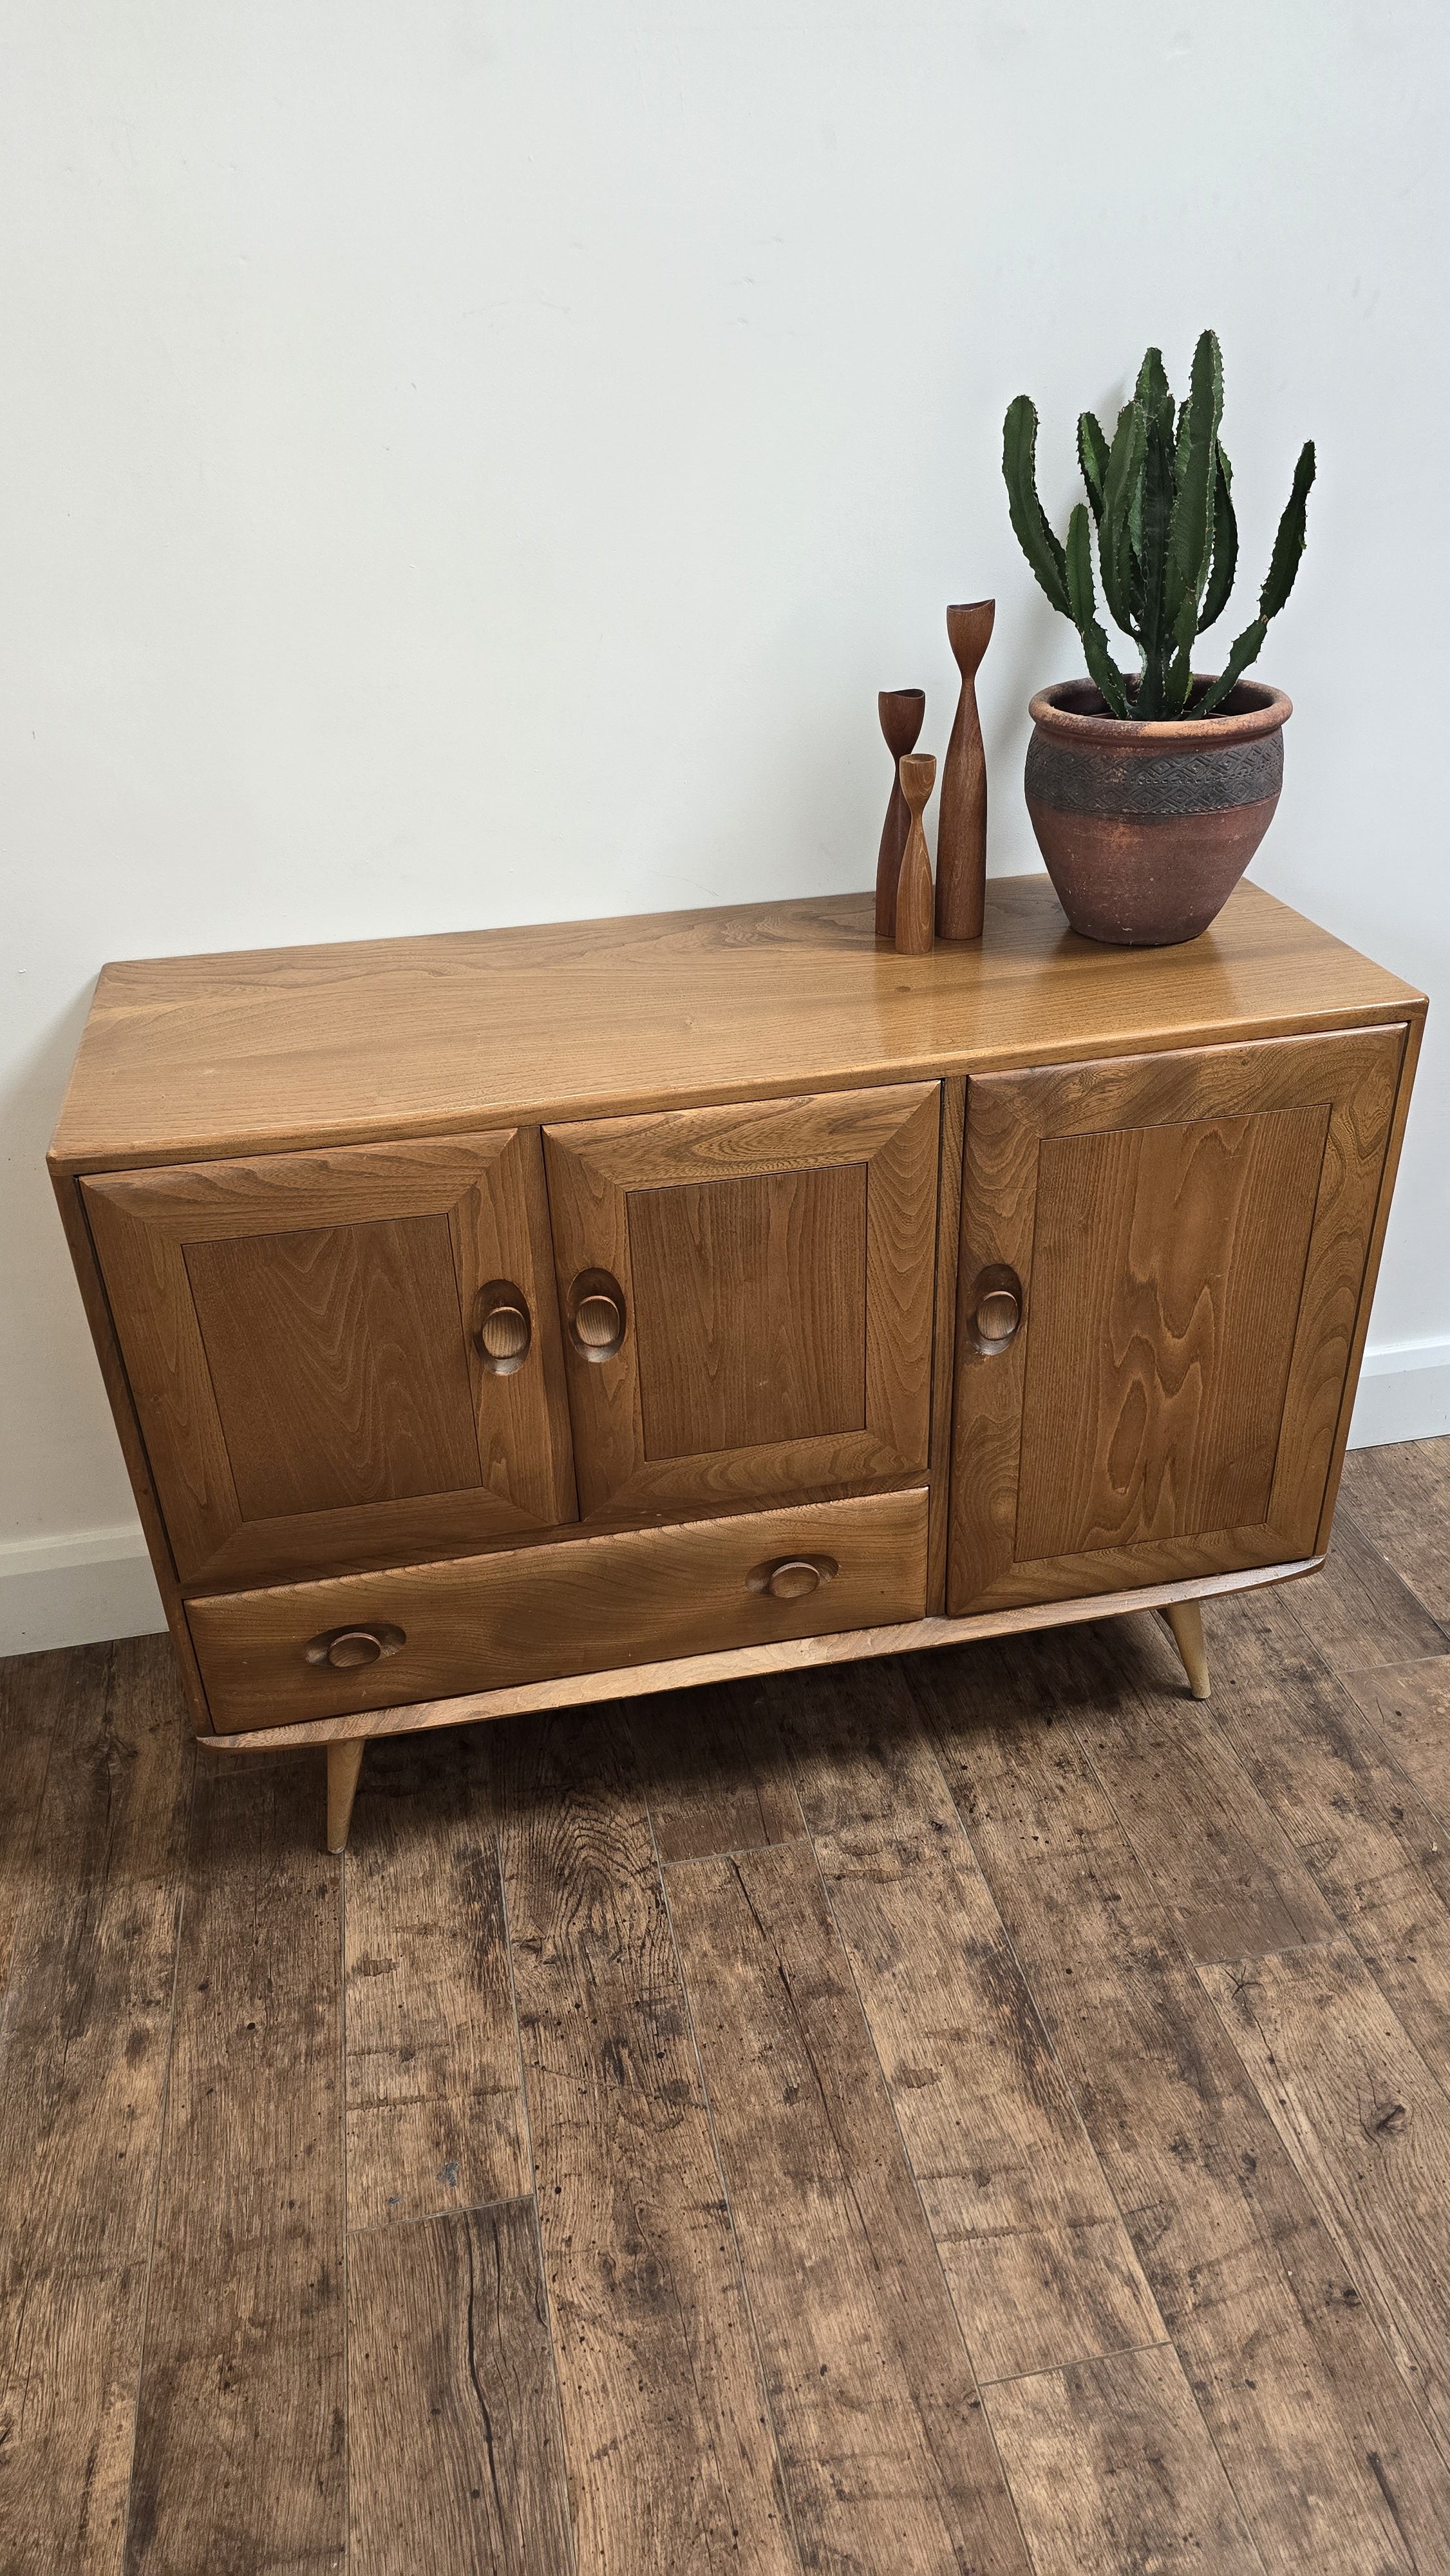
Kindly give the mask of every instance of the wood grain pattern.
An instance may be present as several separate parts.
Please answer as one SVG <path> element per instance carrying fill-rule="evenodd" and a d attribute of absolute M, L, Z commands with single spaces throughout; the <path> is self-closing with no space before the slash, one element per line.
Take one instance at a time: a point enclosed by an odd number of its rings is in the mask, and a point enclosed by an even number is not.
<path fill-rule="evenodd" d="M 985 2403 L 1014 2499 L 1030 2533 L 1035 2576 L 1122 2576 L 1122 2571 L 1201 2569 L 1220 2576 L 1261 2576 L 1264 2567 L 1171 2345 L 1073 2365 L 988 2391 Z"/>
<path fill-rule="evenodd" d="M 1261 1568 L 1067 1602 L 1053 1602 L 961 1619 L 916 1618 L 903 1623 L 680 1657 L 665 1661 L 608 1669 L 368 1712 L 368 1735 L 421 1732 L 604 1700 L 630 1699 L 774 1672 L 801 1672 L 887 1655 L 914 1654 L 1151 1609 L 1177 1596 L 1221 1596 L 1243 1588 L 1275 1585 L 1312 1569 L 1313 1559 L 1307 1565 Z M 211 1754 L 260 1753 L 328 1743 L 357 1733 L 356 1715 L 200 1736 L 198 1740 Z"/>
<path fill-rule="evenodd" d="M 947 634 L 962 680 L 945 761 L 938 817 L 936 909 L 936 936 L 943 940 L 975 940 L 981 936 L 984 922 L 988 787 L 975 681 L 995 624 L 994 600 L 949 605 L 946 614 Z"/>
<path fill-rule="evenodd" d="M 579 2565 L 669 2576 L 736 2561 L 764 2576 L 792 2576 L 796 2565 L 764 2396 L 647 1816 L 617 1726 L 602 1718 L 552 1721 L 499 1737 L 502 1846 L 547 2290 L 552 2310 Z"/>
<path fill-rule="evenodd" d="M 931 864 L 922 818 L 935 781 L 936 763 L 931 755 L 909 755 L 898 764 L 898 777 L 910 819 L 897 880 L 894 925 L 896 953 L 917 956 L 931 953 L 935 910 Z"/>
<path fill-rule="evenodd" d="M 10 1679 L 31 1686 L 47 1672 L 58 1681 L 55 1706 L 42 1680 L 37 1717 L 50 1736 L 51 1761 L 6 1871 L 13 1931 L 3 2027 L 4 2071 L 0 2109 L 0 2555 L 17 2576 L 120 2569 L 155 2193 L 166 2095 L 174 1953 L 181 1902 L 192 1764 L 170 1651 L 165 1639 L 144 1639 L 11 1666 Z"/>
<path fill-rule="evenodd" d="M 1450 2215 L 1440 2180 L 1450 2156 L 1450 2104 L 1347 1940 L 1323 1949 L 1202 1968 L 1200 1973 L 1290 2157 L 1307 2183 L 1340 2255 L 1444 2449 L 1450 2448 Z"/>
<path fill-rule="evenodd" d="M 532 2188 L 486 1748 L 477 1735 L 459 1735 L 427 1750 L 404 1741 L 372 1749 L 360 1794 L 345 1893 L 348 2220 L 354 2231 L 518 2199 Z"/>
<path fill-rule="evenodd" d="M 1268 1615 L 1245 1612 L 1221 1623 L 1223 1670 L 1214 1714 L 1243 1771 L 1290 1838 L 1405 2029 L 1443 2082 L 1450 2081 L 1450 1800 L 1436 1804 L 1433 1774 L 1426 1789 L 1415 1785 L 1416 1766 L 1386 1722 L 1400 1698 L 1396 1674 L 1376 1676 L 1367 1714 L 1324 1669 L 1285 1602 Z M 1450 1765 L 1443 1766 L 1439 1787 L 1450 1790 Z M 1443 1745 L 1443 1715 L 1434 1740 Z"/>
<path fill-rule="evenodd" d="M 804 2564 L 890 2566 L 894 2576 L 936 2576 L 945 2567 L 1025 2571 L 1028 2563 L 980 2410 L 969 2364 L 809 1847 L 792 1843 L 669 1870 L 670 1904 Z"/>
<path fill-rule="evenodd" d="M 628 1220 L 645 1456 L 652 1461 L 865 1429 L 866 1167 L 864 1163 L 628 1193 Z"/>
<path fill-rule="evenodd" d="M 1075 1636 L 1071 1656 L 1045 1651 L 1042 1662 L 1053 1677 L 1055 1704 L 1071 1719 L 1145 1877 L 1184 1953 L 1196 1961 L 1216 1961 L 1333 1939 L 1337 1921 L 1280 1825 L 1250 1785 L 1212 1714 L 1185 1696 L 1172 1644 L 1143 1633 L 1127 1637 L 1116 1626 Z"/>
<path fill-rule="evenodd" d="M 985 2383 L 1163 2338 L 1163 2324 L 899 1673 L 889 1667 L 826 1676 L 806 1690 L 771 1687 L 827 1892 L 976 2374 Z"/>
<path fill-rule="evenodd" d="M 897 883 L 909 825 L 909 814 L 901 788 L 898 766 L 902 757 L 913 750 L 924 720 L 926 698 L 920 689 L 878 692 L 878 716 L 893 764 L 893 782 L 879 844 L 875 896 L 875 935 L 888 941 L 894 937 Z"/>
<path fill-rule="evenodd" d="M 1372 1545 L 1343 1504 L 1336 1514 L 1328 1563 L 1307 1585 L 1296 1587 L 1286 1596 L 1290 1614 L 1298 1620 L 1305 1637 L 1338 1674 L 1349 1676 L 1421 1657 L 1443 1656 L 1450 1651 L 1450 1636 L 1430 1615 L 1414 1593 Z"/>
<path fill-rule="evenodd" d="M 114 1326 L 78 1181 L 53 1175 L 54 1194 L 138 1514 L 161 1599 L 188 1708 L 198 1734 L 210 1729 L 210 1716 L 188 1628 L 175 1560 Z"/>
<path fill-rule="evenodd" d="M 1265 1522 L 1329 1118 L 1327 1103 L 1242 1117 L 1043 1138 L 1039 1151 L 1033 1258 L 1035 1290 L 1023 1422 L 1015 1550 L 1027 1560 Z"/>
<path fill-rule="evenodd" d="M 770 1699 L 758 1688 L 706 1684 L 691 1690 L 661 1694 L 632 1706 L 628 1721 L 660 1861 L 692 1859 L 803 1837 L 806 1830 Z"/>
<path fill-rule="evenodd" d="M 356 2576 L 401 2576 L 405 2570 L 447 2570 L 447 2576 L 567 2576 L 573 2564 L 558 2404 L 531 2198 L 361 2235 L 351 2249 L 349 2265 L 349 2411 L 350 2567 Z"/>
<path fill-rule="evenodd" d="M 242 1520 L 261 1520 L 455 1491 L 482 1484 L 446 1212 L 412 1218 L 197 1243 L 182 1250 Z"/>
<path fill-rule="evenodd" d="M 7 1984 L 14 1928 L 29 1876 L 33 1844 L 53 1741 L 65 1711 L 69 1674 L 63 1660 L 52 1653 L 0 1658 L 0 1741 L 4 1746 L 6 1793 L 0 1804 L 0 2011 Z"/>
<path fill-rule="evenodd" d="M 172 2576 L 211 2566 L 342 2569 L 346 2544 L 340 1867 L 317 1852 L 315 1818 L 297 1799 L 289 1766 L 264 1763 L 252 1780 L 207 1768 L 199 1777 L 178 1967 L 171 2067 L 127 2546 L 136 2565 Z"/>
<path fill-rule="evenodd" d="M 945 1612 L 949 1521 L 949 1496 L 957 1273 L 961 1231 L 960 1217 L 966 1102 L 966 1081 L 955 1077 L 941 1085 L 942 1109 L 938 1192 L 929 1461 L 931 1469 L 929 1520 L 927 1610 L 936 1617 Z"/>
<path fill-rule="evenodd" d="M 600 1364 L 566 1348 L 579 1496 L 584 1517 L 632 1504 L 657 1516 L 673 1508 L 730 1507 L 926 1468 L 929 1434 L 935 1201 L 940 1115 L 938 1086 L 916 1085 L 546 1129 L 545 1146 L 561 1306 L 580 1274 L 596 1270 L 618 1281 L 631 1322 L 619 1352 Z M 865 1312 L 859 1303 L 858 1179 L 836 1187 L 813 1208 L 798 1184 L 845 1168 L 865 1172 Z M 797 1428 L 824 1399 L 864 1427 Z M 670 1441 L 694 1422 L 711 1444 L 692 1453 L 668 1455 Z M 687 1194 L 677 1217 L 647 1206 L 654 1191 Z M 758 1336 L 762 1319 L 774 1337 L 761 1384 Z M 744 1206 L 724 1181 L 756 1184 Z M 645 1418 L 650 1395 L 661 1426 L 651 1440 Z M 679 1224 L 698 1230 L 686 1257 Z M 716 1387 L 700 1388 L 702 1354 Z M 645 1265 L 671 1264 L 646 1282 Z M 864 1378 L 864 1417 L 855 1410 Z"/>
<path fill-rule="evenodd" d="M 908 1666 L 979 1860 L 1254 2540 L 1269 2566 L 1375 2570 L 1433 2566 L 1450 2548 L 1450 2482 L 1416 2407 L 1195 1973 L 1177 1962 L 1170 1930 L 1150 1897 L 1104 1793 L 1067 1728 L 1042 1726 L 1040 1649 L 1021 1647 Z"/>
<path fill-rule="evenodd" d="M 875 945 L 873 895 L 858 894 L 603 921 L 111 965 L 104 969 L 51 1149 L 52 1169 L 69 1172 L 454 1132 L 505 1122 L 599 1117 L 728 1098 L 733 1100 L 1223 1042 L 1243 1035 L 1345 1027 L 1420 1015 L 1423 997 L 1246 881 L 1201 940 L 1152 953 L 1090 947 L 1067 932 L 1050 883 L 1037 874 L 988 882 L 984 940 L 908 960 Z"/>
<path fill-rule="evenodd" d="M 1401 1061 L 1403 1031 L 1390 1029 L 976 1080 L 969 1087 L 959 1310 L 949 1606 L 957 1611 L 1121 1586 L 1127 1580 L 1306 1554 L 1312 1545 L 1332 1463 Z M 1117 1221 L 1113 1277 L 1139 1280 L 1115 1329 L 1102 1278 L 1081 1258 L 1098 1222 L 1093 1201 L 1060 1194 L 1062 1241 L 1036 1244 L 1041 1152 L 1049 1142 L 1130 1132 L 1152 1139 L 1150 1162 L 1196 1154 L 1158 1131 L 1212 1129 L 1198 1230 L 1184 1241 L 1146 1199 L 1135 1221 L 1137 1146 L 1121 1174 L 1130 1194 Z M 1242 1173 L 1224 1198 L 1225 1125 L 1316 1109 L 1331 1104 L 1282 1401 L 1260 1365 L 1266 1347 L 1277 1363 L 1283 1316 L 1269 1317 L 1258 1362 L 1237 1324 L 1253 1329 L 1264 1262 L 1278 1259 L 1257 1174 Z M 1186 1439 L 1210 1463 L 1220 1436 L 1213 1408 L 1223 1399 L 1223 1461 L 1240 1452 L 1250 1426 L 1242 1389 L 1251 1408 L 1256 1481 L 1273 1455 L 1267 1510 L 1259 1521 L 1185 1530 L 1210 1499 L 1214 1480 L 1190 1467 L 1182 1504 L 1165 1469 Z M 1014 1272 L 1024 1287 L 1025 1323 L 1003 1351 L 983 1356 L 965 1330 L 981 1271 L 995 1264 Z M 1256 1215 L 1220 1273 L 1216 1230 L 1244 1187 Z M 1291 1172 L 1307 1144 L 1302 1118 L 1281 1129 Z M 1074 1504 L 1064 1519 L 1040 1461 L 1050 1458 Z M 1191 1346 L 1213 1309 L 1213 1361 Z M 1025 1551 L 1055 1538 L 1088 1540 L 1046 1557 Z M 1038 1315 L 1046 1326 L 1045 1370 L 1038 1393 Z M 1152 1486 L 1160 1468 L 1168 1500 L 1160 1523 Z M 1166 1302 L 1162 1292 L 1175 1259 L 1187 1266 Z M 1235 1497 L 1231 1470 L 1218 1489 L 1226 1508 Z M 1194 1423 L 1177 1419 L 1186 1395 Z"/>
<path fill-rule="evenodd" d="M 1344 1463 L 1344 1494 L 1354 1518 L 1371 1542 L 1390 1560 L 1434 1619 L 1450 1624 L 1450 1438 L 1352 1451 Z"/>
<path fill-rule="evenodd" d="M 1450 1669 L 1440 1660 L 1354 1676 L 1349 1687 L 1369 1715 L 1399 1768 L 1409 1777 L 1446 1824 L 1450 1826 Z"/>
<path fill-rule="evenodd" d="M 247 1517 L 260 1521 L 265 1561 L 289 1556 L 288 1571 L 307 1567 L 330 1514 L 372 1510 L 373 1543 L 409 1543 L 413 1499 L 460 1475 L 483 1492 L 470 1507 L 497 1535 L 574 1516 L 558 1329 L 542 1219 L 543 1178 L 537 1137 L 504 1130 L 452 1139 L 193 1166 L 87 1180 L 82 1188 L 181 1578 L 245 1575 Z M 470 1361 L 466 1327 L 479 1286 L 500 1274 L 520 1282 L 534 1315 L 536 1348 L 523 1370 L 501 1378 Z"/>
<path fill-rule="evenodd" d="M 194 1598 L 188 1614 L 218 1731 L 274 1726 L 280 1720 L 364 1713 L 441 1694 L 604 1670 L 616 1665 L 912 1618 L 924 1608 L 926 1561 L 926 1492 L 918 1488 L 784 1510 L 602 1535 L 564 1544 L 247 1593 Z M 381 1624 L 403 1630 L 403 1646 L 372 1663 L 344 1670 L 306 1660 L 309 1641 L 333 1629 Z M 838 1574 L 807 1597 L 782 1600 L 749 1585 L 750 1572 L 764 1559 L 824 1552 L 837 1560 Z"/>

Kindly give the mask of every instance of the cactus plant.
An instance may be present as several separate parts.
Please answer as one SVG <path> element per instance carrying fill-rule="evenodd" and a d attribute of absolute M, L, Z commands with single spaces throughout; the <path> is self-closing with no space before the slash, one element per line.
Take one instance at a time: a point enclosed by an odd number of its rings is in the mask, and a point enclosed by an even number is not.
<path fill-rule="evenodd" d="M 1178 718 L 1190 709 L 1194 640 L 1216 622 L 1228 603 L 1236 572 L 1238 539 L 1232 495 L 1232 470 L 1218 435 L 1223 403 L 1222 357 L 1216 334 L 1205 330 L 1195 349 L 1188 397 L 1176 411 L 1159 350 L 1147 350 L 1131 401 L 1120 411 L 1111 444 L 1091 411 L 1080 415 L 1077 454 L 1088 499 L 1072 509 L 1065 547 L 1048 522 L 1037 492 L 1035 464 L 1038 415 L 1028 396 L 1017 396 L 1005 414 L 1003 463 L 1012 525 L 1045 596 L 1078 627 L 1088 671 L 1113 715 L 1142 721 Z M 1315 446 L 1304 443 L 1254 618 L 1235 640 L 1222 673 L 1190 710 L 1196 718 L 1217 710 L 1261 650 L 1268 625 L 1289 597 L 1305 541 L 1306 501 L 1315 473 Z M 1098 614 L 1092 562 L 1092 522 L 1096 525 L 1102 591 L 1109 614 L 1138 647 L 1141 674 L 1132 682 L 1116 667 Z"/>

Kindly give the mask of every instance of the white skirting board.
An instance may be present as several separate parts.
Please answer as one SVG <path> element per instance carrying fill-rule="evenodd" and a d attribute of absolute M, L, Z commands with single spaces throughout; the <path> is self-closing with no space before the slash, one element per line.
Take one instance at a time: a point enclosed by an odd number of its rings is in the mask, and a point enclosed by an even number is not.
<path fill-rule="evenodd" d="M 132 1523 L 56 1536 L 0 1542 L 0 1656 L 156 1632 L 166 1624 L 138 1524 Z M 1366 1353 L 1350 1436 L 1352 1448 L 1450 1434 L 1450 1340 L 1394 1347 Z"/>

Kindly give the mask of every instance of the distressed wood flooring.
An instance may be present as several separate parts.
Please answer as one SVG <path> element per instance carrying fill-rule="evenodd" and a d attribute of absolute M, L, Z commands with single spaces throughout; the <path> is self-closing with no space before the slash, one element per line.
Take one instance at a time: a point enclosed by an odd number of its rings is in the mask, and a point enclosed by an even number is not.
<path fill-rule="evenodd" d="M 1450 1440 L 1351 1455 L 1329 1569 L 1311 1581 L 1207 1606 L 1214 1699 L 1196 1706 L 1156 1617 L 380 1745 L 368 1753 L 346 1861 L 323 1856 L 320 1757 L 215 1758 L 192 1748 L 163 1639 L 79 1649 L 0 1665 L 0 2568 L 4 2575 L 710 2576 L 1077 2576 L 1156 2569 L 1443 2576 L 1450 2554 Z"/>

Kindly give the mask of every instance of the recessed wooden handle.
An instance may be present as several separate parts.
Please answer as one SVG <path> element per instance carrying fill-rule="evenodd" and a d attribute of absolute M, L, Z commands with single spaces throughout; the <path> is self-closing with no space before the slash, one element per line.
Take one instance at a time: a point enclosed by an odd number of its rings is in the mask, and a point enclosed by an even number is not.
<path fill-rule="evenodd" d="M 311 1664 L 341 1671 L 361 1669 L 399 1650 L 406 1642 L 405 1632 L 394 1624 L 380 1622 L 367 1626 L 361 1625 L 325 1632 L 311 1640 L 305 1649 L 305 1659 Z"/>
<path fill-rule="evenodd" d="M 1021 1326 L 1023 1313 L 1022 1285 L 1015 1271 L 1002 1264 L 990 1264 L 978 1273 L 962 1311 L 962 1339 L 982 1357 L 994 1357 L 1006 1351 L 1014 1342 Z"/>
<path fill-rule="evenodd" d="M 626 1322 L 624 1296 L 616 1280 L 609 1273 L 593 1270 L 580 1273 L 573 1282 L 567 1300 L 568 1329 L 575 1349 L 587 1362 L 602 1362 L 617 1354 L 623 1342 Z"/>
<path fill-rule="evenodd" d="M 747 1577 L 747 1588 L 782 1601 L 793 1601 L 808 1597 L 839 1573 L 838 1561 L 831 1557 L 822 1555 L 809 1557 L 787 1557 L 767 1561 L 753 1568 Z"/>
<path fill-rule="evenodd" d="M 1021 1312 L 1019 1298 L 1011 1289 L 1000 1287 L 988 1291 L 979 1301 L 976 1311 L 977 1329 L 983 1341 L 1004 1343 L 1017 1330 Z"/>
<path fill-rule="evenodd" d="M 482 1364 L 494 1375 L 514 1374 L 524 1363 L 532 1342 L 532 1324 L 526 1298 L 513 1282 L 495 1279 L 480 1289 L 475 1303 L 473 1333 L 475 1347 Z"/>

